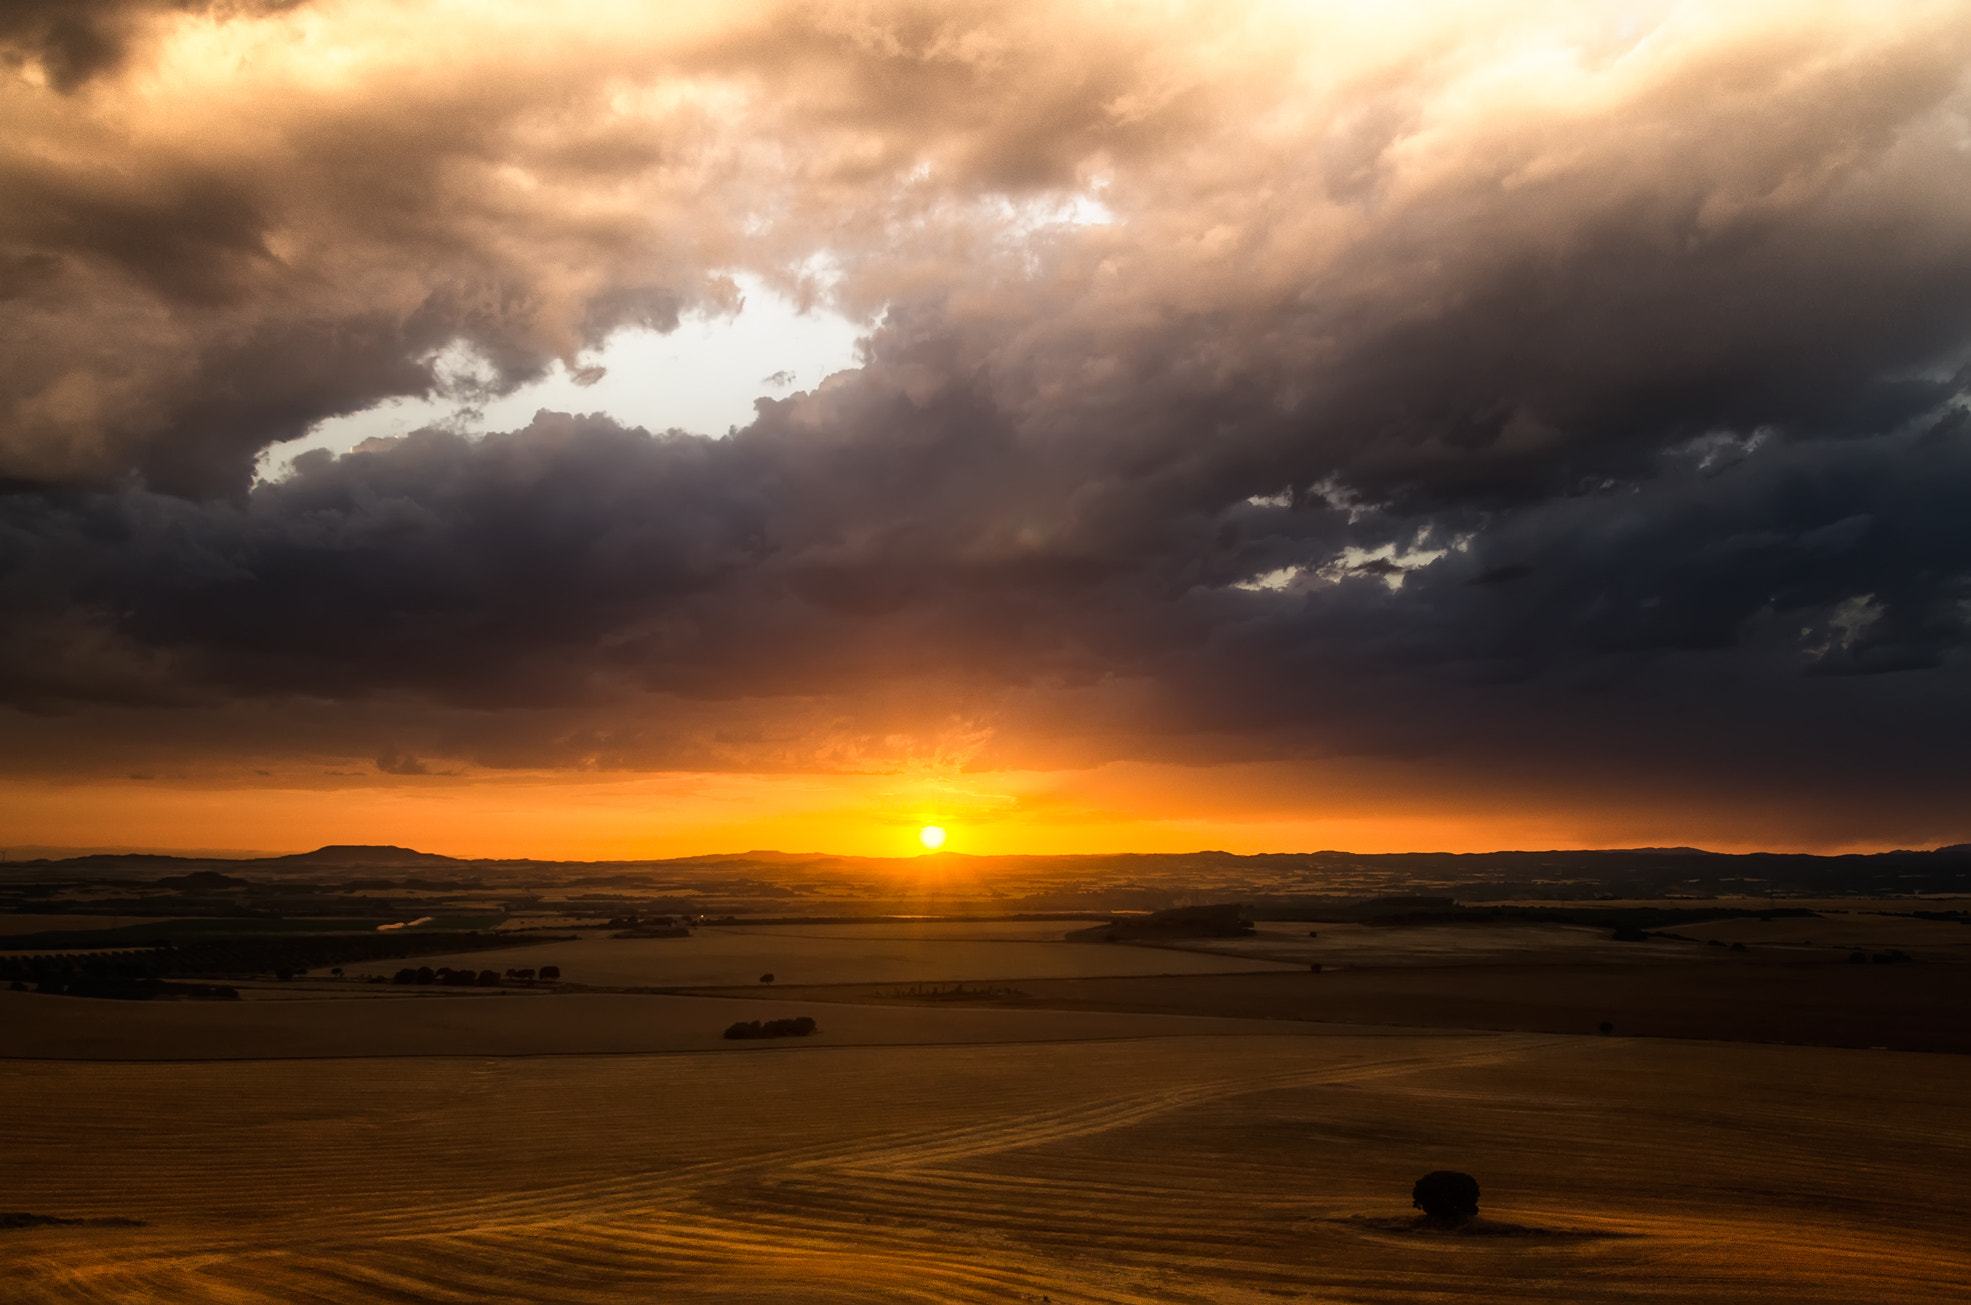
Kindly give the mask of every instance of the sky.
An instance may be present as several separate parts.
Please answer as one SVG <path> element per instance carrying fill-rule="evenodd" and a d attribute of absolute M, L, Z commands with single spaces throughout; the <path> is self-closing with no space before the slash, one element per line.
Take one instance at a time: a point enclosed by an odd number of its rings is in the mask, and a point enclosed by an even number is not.
<path fill-rule="evenodd" d="M 0 15 L 0 842 L 63 847 L 294 849 L 376 841 L 472 856 L 647 857 L 765 848 L 907 855 L 932 823 L 962 852 L 1399 850 L 1682 845 L 1834 851 L 1971 842 L 1971 6 L 1964 3 L 1047 3 L 1043 0 L 580 5 L 491 0 L 20 0 Z"/>

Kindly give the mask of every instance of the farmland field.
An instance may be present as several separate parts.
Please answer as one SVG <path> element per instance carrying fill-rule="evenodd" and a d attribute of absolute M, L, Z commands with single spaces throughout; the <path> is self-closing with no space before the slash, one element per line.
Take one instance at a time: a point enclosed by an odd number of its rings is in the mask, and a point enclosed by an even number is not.
<path fill-rule="evenodd" d="M 11 1057 L 89 1060 L 242 1060 L 275 1058 L 401 1057 L 422 1055 L 511 1056 L 721 1051 L 734 1047 L 721 1036 L 730 1023 L 810 1014 L 821 1026 L 809 1045 L 905 1045 L 1106 1039 L 1220 1032 L 1279 1032 L 1278 1022 L 1157 1013 L 917 1008 L 778 1000 L 608 994 L 501 996 L 413 989 L 399 1000 L 297 999 L 279 1001 L 133 1003 L 0 992 L 0 1018 Z"/>
<path fill-rule="evenodd" d="M 1244 1034 L 964 1046 L 790 1046 L 704 1053 L 506 1058 L 481 1056 L 156 1063 L 0 1062 L 9 1205 L 48 1216 L 143 1222 L 10 1228 L 0 1301 L 985 1300 L 1113 1301 L 1958 1300 L 1971 1265 L 1957 1210 L 1935 1196 L 1956 1189 L 1971 1155 L 1962 1113 L 1964 1062 L 1951 1056 L 1530 1035 L 1346 1036 Z M 1449 1165 L 1481 1177 L 1485 1221 L 1463 1234 L 1417 1229 L 1406 1206 L 1413 1177 Z"/>
<path fill-rule="evenodd" d="M 1517 921 L 1408 927 L 1264 921 L 1252 937 L 1146 946 L 1066 943 L 1064 921 L 910 921 L 714 926 L 676 940 L 585 937 L 462 955 L 471 970 L 561 964 L 568 985 L 427 986 L 363 981 L 437 956 L 238 981 L 246 1000 L 117 1000 L 0 990 L 0 1145 L 10 1220 L 0 1220 L 0 1302 L 960 1301 L 1135 1302 L 1962 1300 L 1971 1260 L 1951 1198 L 1971 1164 L 1965 1007 L 1971 988 L 1954 921 L 1834 913 L 1810 919 L 1734 919 L 1626 944 L 1603 930 Z M 1439 1167 L 1472 1172 L 1483 1186 L 1481 1220 L 1459 1230 L 1418 1224 L 1409 1184 Z M 807 1015 L 819 1028 L 796 1040 L 726 1040 L 728 1024 Z M 1842 947 L 1893 944 L 1916 960 L 1855 965 Z"/>
<path fill-rule="evenodd" d="M 1180 944 L 1185 950 L 1245 958 L 1266 958 L 1298 964 L 1313 962 L 1341 968 L 1522 964 L 1556 965 L 1674 963 L 1723 959 L 1711 944 L 1739 943 L 1767 961 L 1841 960 L 1849 950 L 1899 948 L 1936 960 L 1971 962 L 1971 929 L 1954 921 L 1924 920 L 1872 912 L 1840 912 L 1799 918 L 1741 918 L 1677 925 L 1675 938 L 1655 937 L 1644 944 L 1611 940 L 1608 928 L 1577 925 L 1493 922 L 1454 925 L 1372 926 L 1350 923 L 1260 922 L 1249 937 L 1187 940 Z"/>
<path fill-rule="evenodd" d="M 452 957 L 419 958 L 418 965 L 505 969 L 557 964 L 565 980 L 596 987 L 712 987 L 758 983 L 761 974 L 773 973 L 778 983 L 958 982 L 1151 974 L 1185 974 L 1302 969 L 1304 964 L 1258 957 L 1069 943 L 1061 940 L 1074 923 L 927 923 L 886 925 L 780 925 L 702 928 L 686 938 L 622 939 L 603 936 Z M 390 974 L 399 964 L 379 962 L 349 968 L 357 976 Z"/>
<path fill-rule="evenodd" d="M 1022 981 L 1013 997 L 982 995 L 973 1001 L 1003 1005 L 1338 1023 L 1576 1034 L 1595 1032 L 1604 1022 L 1623 1035 L 1971 1053 L 1971 966 L 1811 964 L 1721 961 L 1692 964 L 1400 966 L 1339 971 L 1117 977 Z M 787 989 L 783 997 L 825 1001 L 915 1003 L 922 999 L 891 984 Z"/>

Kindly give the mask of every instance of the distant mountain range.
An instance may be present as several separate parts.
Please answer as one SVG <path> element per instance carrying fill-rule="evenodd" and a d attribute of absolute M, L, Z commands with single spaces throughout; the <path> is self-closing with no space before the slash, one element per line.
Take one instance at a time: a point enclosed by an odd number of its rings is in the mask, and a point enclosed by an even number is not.
<path fill-rule="evenodd" d="M 332 845 L 301 854 L 245 858 L 115 854 L 5 863 L 6 878 L 139 880 L 203 870 L 277 881 L 356 879 L 380 885 L 391 871 L 415 872 L 420 880 L 505 886 L 554 884 L 681 899 L 700 897 L 853 901 L 906 897 L 996 901 L 1013 910 L 1131 904 L 1151 909 L 1185 901 L 1360 897 L 1403 891 L 1452 892 L 1462 899 L 1971 893 L 1971 843 L 1933 849 L 1827 856 L 1790 853 L 1716 853 L 1690 847 L 1578 850 L 1368 854 L 1333 851 L 1240 855 L 1215 851 L 1175 854 L 977 856 L 945 852 L 905 859 L 764 851 L 652 860 L 593 862 L 458 858 L 396 846 Z"/>

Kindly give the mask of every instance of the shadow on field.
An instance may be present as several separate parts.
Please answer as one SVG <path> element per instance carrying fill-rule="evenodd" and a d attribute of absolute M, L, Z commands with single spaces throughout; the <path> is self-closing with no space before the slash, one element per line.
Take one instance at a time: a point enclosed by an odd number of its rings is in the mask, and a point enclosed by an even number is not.
<path fill-rule="evenodd" d="M 1459 1222 L 1437 1220 L 1425 1215 L 1397 1216 L 1352 1215 L 1324 1221 L 1361 1231 L 1420 1238 L 1491 1238 L 1554 1241 L 1609 1240 L 1640 1237 L 1644 1234 L 1597 1229 L 1569 1229 L 1529 1226 L 1497 1221 L 1481 1217 Z"/>
<path fill-rule="evenodd" d="M 127 1227 L 144 1227 L 146 1221 L 120 1217 L 69 1218 L 20 1212 L 0 1212 L 0 1229 L 13 1229 L 52 1226 Z"/>

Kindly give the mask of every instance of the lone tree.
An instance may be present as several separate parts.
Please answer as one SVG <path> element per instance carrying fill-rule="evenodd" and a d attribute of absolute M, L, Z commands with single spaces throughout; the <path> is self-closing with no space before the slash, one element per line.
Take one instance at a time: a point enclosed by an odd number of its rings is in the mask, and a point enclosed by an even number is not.
<path fill-rule="evenodd" d="M 1444 1222 L 1461 1222 L 1477 1216 L 1480 1191 L 1477 1181 L 1468 1174 L 1455 1171 L 1433 1171 L 1420 1178 L 1413 1187 L 1413 1205 L 1431 1219 Z"/>

